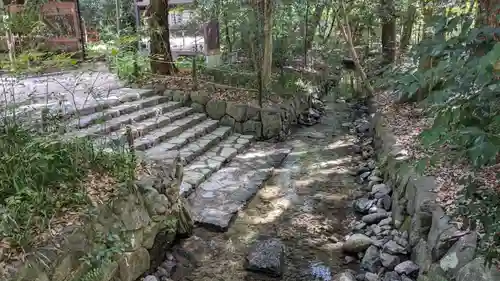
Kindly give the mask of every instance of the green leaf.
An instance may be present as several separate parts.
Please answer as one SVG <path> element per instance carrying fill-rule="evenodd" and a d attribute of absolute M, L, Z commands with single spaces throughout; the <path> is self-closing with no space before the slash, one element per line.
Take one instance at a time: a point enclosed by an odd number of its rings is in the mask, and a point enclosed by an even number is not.
<path fill-rule="evenodd" d="M 441 135 L 439 131 L 435 129 L 427 129 L 423 131 L 422 131 L 419 136 L 421 141 L 423 145 L 427 147 L 430 146 L 435 143 L 440 139 L 440 135 Z"/>

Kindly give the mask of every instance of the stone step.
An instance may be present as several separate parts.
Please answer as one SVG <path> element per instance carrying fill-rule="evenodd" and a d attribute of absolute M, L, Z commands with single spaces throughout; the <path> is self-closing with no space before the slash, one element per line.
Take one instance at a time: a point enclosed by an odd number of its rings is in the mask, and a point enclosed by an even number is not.
<path fill-rule="evenodd" d="M 104 134 L 108 134 L 115 131 L 120 129 L 122 126 L 127 125 L 169 112 L 173 112 L 173 116 L 177 117 L 173 119 L 178 119 L 186 116 L 186 111 L 189 111 L 189 108 L 179 108 L 179 103 L 175 102 L 167 102 L 156 106 L 150 107 L 128 114 L 120 116 L 112 119 L 105 123 L 101 124 L 97 124 L 81 130 L 70 132 L 65 135 L 67 137 L 89 137 L 94 138 Z"/>
<path fill-rule="evenodd" d="M 75 104 L 70 98 L 63 102 L 56 101 L 52 100 L 47 103 L 41 103 L 29 104 L 17 107 L 15 111 L 16 118 L 18 118 L 22 121 L 39 122 L 41 118 L 41 109 L 48 108 L 50 113 L 56 113 L 62 109 L 66 117 L 76 116 L 77 115 L 81 117 L 96 113 L 120 104 L 122 103 L 134 101 L 153 96 L 155 92 L 149 89 L 141 89 L 121 88 L 109 91 L 106 98 L 89 99 L 90 101 L 82 105 Z M 5 118 L 13 115 L 13 112 L 6 112 Z"/>
<path fill-rule="evenodd" d="M 88 104 L 82 106 L 77 109 L 73 107 L 67 111 L 67 115 L 73 115 L 77 114 L 83 116 L 98 112 L 111 107 L 118 105 L 122 103 L 134 101 L 154 96 L 155 92 L 150 89 L 119 88 L 111 90 L 107 93 L 106 98 L 99 98 L 94 100 Z"/>
<path fill-rule="evenodd" d="M 197 139 L 193 142 L 189 143 L 180 149 L 180 157 L 184 166 L 188 164 L 211 148 L 218 144 L 232 133 L 232 127 L 222 126 L 216 129 L 212 132 L 201 137 Z"/>
<path fill-rule="evenodd" d="M 213 173 L 221 168 L 225 164 L 229 162 L 239 153 L 250 146 L 251 143 L 255 140 L 255 136 L 251 135 L 243 135 L 236 133 L 234 133 L 224 140 L 218 145 L 208 150 L 206 153 L 199 157 L 184 168 L 184 174 L 183 181 L 180 188 L 180 192 L 182 196 L 186 197 Z"/>
<path fill-rule="evenodd" d="M 131 102 L 127 102 L 107 109 L 103 111 L 97 112 L 71 120 L 68 125 L 71 127 L 76 128 L 82 129 L 98 123 L 102 123 L 122 115 L 129 114 L 138 110 L 154 106 L 168 101 L 168 97 L 162 96 L 153 96 L 147 98 L 136 100 Z M 179 102 L 178 107 L 182 106 Z"/>
<path fill-rule="evenodd" d="M 176 132 L 172 132 L 168 129 L 178 128 L 177 134 L 207 118 L 192 118 L 198 114 L 192 115 L 194 109 L 187 107 L 181 107 L 179 109 L 146 119 L 140 122 L 130 124 L 130 125 L 134 139 L 134 147 L 138 150 L 143 150 L 146 148 L 140 149 L 144 146 L 148 146 L 151 147 L 165 139 L 174 136 Z M 112 143 L 120 145 L 126 142 L 126 128 L 122 128 L 106 137 L 108 144 Z"/>
<path fill-rule="evenodd" d="M 199 185 L 189 197 L 189 201 L 194 220 L 197 224 L 220 231 L 226 231 L 229 227 L 237 212 L 243 208 L 252 198 L 271 175 L 274 168 L 278 167 L 291 150 L 290 148 L 283 148 L 283 144 L 261 142 L 254 144 L 247 150 L 243 153 L 238 155 L 226 166 L 214 173 L 205 181 Z"/>
<path fill-rule="evenodd" d="M 146 153 L 147 155 L 160 154 L 172 150 L 177 150 L 195 139 L 215 130 L 217 128 L 219 121 L 210 119 L 208 121 L 206 114 L 200 113 L 196 113 L 179 120 L 165 127 L 152 132 L 146 136 L 142 137 L 135 142 L 134 146 L 136 150 L 142 151 L 147 149 Z"/>

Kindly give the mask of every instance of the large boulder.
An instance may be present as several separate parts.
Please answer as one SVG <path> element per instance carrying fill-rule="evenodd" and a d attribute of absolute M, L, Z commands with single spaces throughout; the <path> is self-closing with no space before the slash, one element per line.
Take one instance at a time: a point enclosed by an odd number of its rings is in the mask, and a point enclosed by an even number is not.
<path fill-rule="evenodd" d="M 500 281 L 500 272 L 495 266 L 491 267 L 485 266 L 485 262 L 483 258 L 477 258 L 463 266 L 458 272 L 456 277 L 456 281 Z"/>
<path fill-rule="evenodd" d="M 361 269 L 362 269 L 369 272 L 376 273 L 378 272 L 382 265 L 380 257 L 380 252 L 378 248 L 376 246 L 372 245 L 367 250 L 361 262 Z"/>
<path fill-rule="evenodd" d="M 460 269 L 468 263 L 473 260 L 476 252 L 477 244 L 477 235 L 475 231 L 470 233 L 459 238 L 459 239 L 449 250 L 439 262 L 440 267 L 448 278 L 453 279 L 456 277 Z"/>
<path fill-rule="evenodd" d="M 360 252 L 365 250 L 369 248 L 374 242 L 371 238 L 363 234 L 357 233 L 352 235 L 351 235 L 343 245 L 343 249 L 345 252 L 354 253 Z"/>
<path fill-rule="evenodd" d="M 421 238 L 417 245 L 412 249 L 411 258 L 420 268 L 420 274 L 426 273 L 429 269 L 432 261 L 431 260 L 431 255 L 429 247 L 427 241 L 422 238 Z"/>
<path fill-rule="evenodd" d="M 283 126 L 281 118 L 281 114 L 279 110 L 269 109 L 263 109 L 261 112 L 262 130 L 262 134 L 264 138 L 271 138 L 275 137 L 279 135 L 282 127 Z"/>
<path fill-rule="evenodd" d="M 370 209 L 375 203 L 375 201 L 367 198 L 360 198 L 356 200 L 355 200 L 353 204 L 354 210 L 362 214 L 364 214 L 368 213 Z"/>
<path fill-rule="evenodd" d="M 248 120 L 242 124 L 242 133 L 245 134 L 250 133 L 256 135 L 258 139 L 259 138 L 262 136 L 262 123 L 259 121 L 252 120 Z"/>
<path fill-rule="evenodd" d="M 227 126 L 234 127 L 236 122 L 234 118 L 228 115 L 224 115 L 220 120 L 220 124 L 224 126 Z"/>
<path fill-rule="evenodd" d="M 458 230 L 454 225 L 450 223 L 451 218 L 445 214 L 441 207 L 437 207 L 432 213 L 432 225 L 429 232 L 427 240 L 433 262 L 437 261 L 442 258 L 455 242 L 459 239 Z"/>
<path fill-rule="evenodd" d="M 204 106 L 211 100 L 210 94 L 209 92 L 200 90 L 201 91 L 195 91 L 191 92 L 190 97 L 193 102 L 200 104 Z"/>
<path fill-rule="evenodd" d="M 211 99 L 206 105 L 205 108 L 207 115 L 213 119 L 219 120 L 221 118 L 225 115 L 226 111 L 226 102 L 222 100 L 215 99 Z"/>
<path fill-rule="evenodd" d="M 226 114 L 232 117 L 237 122 L 242 122 L 246 121 L 247 111 L 247 107 L 249 107 L 245 104 L 238 103 L 234 102 L 227 102 L 226 109 Z"/>
<path fill-rule="evenodd" d="M 119 268 L 118 273 L 119 271 L 119 277 L 121 281 L 131 281 L 135 280 L 139 277 L 145 272 L 149 269 L 150 261 L 150 257 L 148 251 L 144 248 L 140 248 L 133 252 L 127 252 L 122 255 L 122 259 L 118 262 Z"/>
<path fill-rule="evenodd" d="M 283 273 L 284 259 L 284 245 L 280 240 L 275 238 L 258 241 L 254 244 L 251 250 L 247 256 L 247 270 L 263 273 L 273 277 L 281 277 Z"/>

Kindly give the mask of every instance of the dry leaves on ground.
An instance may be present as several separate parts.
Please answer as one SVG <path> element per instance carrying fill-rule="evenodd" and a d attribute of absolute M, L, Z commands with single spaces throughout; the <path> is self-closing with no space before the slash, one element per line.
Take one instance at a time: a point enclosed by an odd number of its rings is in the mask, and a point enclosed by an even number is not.
<path fill-rule="evenodd" d="M 215 90 L 212 96 L 210 97 L 226 101 L 231 101 L 240 103 L 258 105 L 258 91 L 254 89 L 247 89 L 211 82 L 209 77 L 203 75 L 198 78 L 197 85 L 197 89 L 203 90 L 206 89 L 213 89 Z M 192 91 L 194 88 L 194 83 L 190 73 L 181 73 L 174 76 L 156 76 L 154 80 L 155 83 L 159 83 L 165 85 L 167 89 L 178 89 L 186 91 Z M 265 106 L 282 103 L 283 98 L 276 94 L 271 94 L 263 100 Z"/>
<path fill-rule="evenodd" d="M 423 115 L 421 109 L 414 105 L 410 104 L 394 104 L 396 98 L 393 93 L 387 92 L 383 92 L 376 95 L 376 100 L 379 110 L 387 117 L 386 120 L 394 135 L 398 144 L 406 149 L 413 160 L 418 160 L 431 157 L 434 153 L 439 153 L 439 155 L 451 155 L 452 153 L 448 147 L 443 147 L 438 151 L 433 151 L 422 147 L 418 138 L 420 132 L 432 125 L 432 120 Z M 500 190 L 500 181 L 496 178 L 496 174 L 500 173 L 500 166 L 499 164 L 483 168 L 478 172 L 474 172 L 470 165 L 465 160 L 459 161 L 451 157 L 440 157 L 439 162 L 432 166 L 427 166 L 426 174 L 434 176 L 436 180 L 438 196 L 438 202 L 448 211 L 453 210 L 459 192 L 464 188 L 459 182 L 462 177 L 470 175 L 481 182 L 486 187 L 491 189 L 495 188 Z"/>
<path fill-rule="evenodd" d="M 48 228 L 42 232 L 37 228 L 31 229 L 35 239 L 31 243 L 32 248 L 36 248 L 46 244 L 54 238 L 64 232 L 68 227 L 83 225 L 83 218 L 88 206 L 73 206 L 72 208 L 64 207 L 59 210 L 48 223 Z M 119 189 L 118 181 L 107 173 L 97 173 L 90 171 L 86 178 L 83 180 L 82 185 L 88 198 L 93 206 L 97 206 L 110 201 L 118 195 Z M 9 264 L 18 261 L 24 262 L 28 249 L 22 249 L 18 247 L 13 247 L 8 238 L 5 238 L 0 241 L 0 267 L 4 264 Z M 144 168 L 142 162 L 136 166 L 136 175 L 144 174 Z M 1 277 L 1 269 L 0 274 Z"/>

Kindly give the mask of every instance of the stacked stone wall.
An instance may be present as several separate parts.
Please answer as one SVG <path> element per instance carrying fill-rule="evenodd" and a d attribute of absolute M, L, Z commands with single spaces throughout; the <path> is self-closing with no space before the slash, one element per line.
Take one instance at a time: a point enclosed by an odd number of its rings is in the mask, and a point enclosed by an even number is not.
<path fill-rule="evenodd" d="M 500 272 L 495 268 L 485 268 L 483 259 L 477 253 L 479 235 L 474 231 L 466 231 L 458 229 L 452 217 L 437 203 L 436 182 L 434 177 L 421 175 L 415 170 L 414 165 L 405 158 L 405 151 L 396 144 L 396 138 L 388 127 L 384 116 L 372 105 L 372 125 L 374 136 L 374 143 L 378 160 L 382 167 L 381 171 L 385 182 L 393 188 L 391 217 L 393 225 L 401 231 L 409 234 L 409 245 L 411 252 L 411 260 L 420 267 L 417 281 L 491 281 L 500 280 Z"/>
<path fill-rule="evenodd" d="M 152 173 L 129 185 L 119 187 L 121 193 L 108 202 L 95 206 L 95 212 L 85 217 L 83 224 L 78 226 L 69 226 L 43 246 L 36 249 L 26 255 L 27 260 L 7 265 L 6 270 L 7 276 L 5 280 L 28 281 L 88 281 L 133 281 L 145 273 L 155 264 L 156 260 L 163 258 L 165 247 L 156 252 L 157 245 L 172 245 L 176 236 L 188 234 L 192 230 L 193 224 L 191 217 L 183 198 L 179 197 L 179 189 L 182 179 L 182 168 L 178 152 L 173 152 L 168 156 L 158 160 L 152 159 L 150 164 Z"/>

